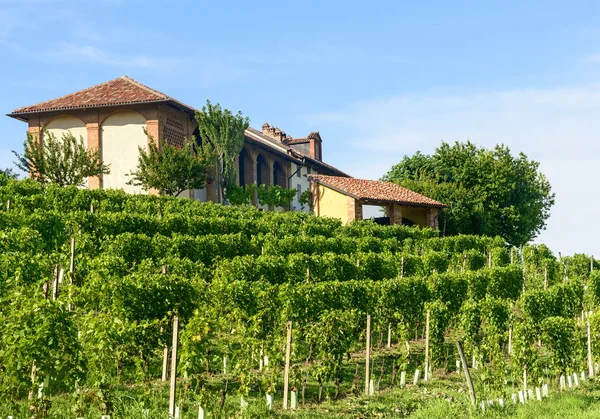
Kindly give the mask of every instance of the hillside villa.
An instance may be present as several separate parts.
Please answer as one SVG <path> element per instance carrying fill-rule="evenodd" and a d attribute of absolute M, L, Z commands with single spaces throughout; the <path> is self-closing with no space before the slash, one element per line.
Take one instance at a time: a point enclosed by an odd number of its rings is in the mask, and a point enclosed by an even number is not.
<path fill-rule="evenodd" d="M 185 138 L 199 137 L 198 127 L 194 117 L 197 109 L 125 76 L 54 99 L 16 109 L 9 116 L 28 123 L 28 131 L 39 139 L 42 127 L 59 138 L 67 131 L 82 139 L 88 148 L 100 150 L 102 161 L 110 165 L 110 174 L 87 179 L 87 188 L 119 188 L 131 193 L 142 193 L 141 188 L 127 184 L 129 173 L 136 168 L 138 161 L 138 147 L 147 147 L 150 136 L 156 141 L 160 138 L 176 145 L 182 145 Z M 303 191 L 310 190 L 312 194 L 312 208 L 316 215 L 340 218 L 344 223 L 363 218 L 363 205 L 385 206 L 388 217 L 382 217 L 381 222 L 392 224 L 413 224 L 438 228 L 438 216 L 443 204 L 395 184 L 380 181 L 356 179 L 323 161 L 322 140 L 319 132 L 312 132 L 305 137 L 293 138 L 278 128 L 265 123 L 259 130 L 250 127 L 246 130 L 244 147 L 237 160 L 237 183 L 241 186 L 253 184 L 275 185 L 296 189 L 297 193 L 292 203 L 292 210 L 305 211 L 299 201 Z M 214 201 L 216 197 L 215 183 L 209 183 L 204 189 L 187 191 L 181 195 L 202 201 Z"/>

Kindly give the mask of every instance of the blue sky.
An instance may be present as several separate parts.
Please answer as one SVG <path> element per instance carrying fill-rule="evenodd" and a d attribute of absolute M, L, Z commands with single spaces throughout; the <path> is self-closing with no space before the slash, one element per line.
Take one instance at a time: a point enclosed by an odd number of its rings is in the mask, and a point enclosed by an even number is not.
<path fill-rule="evenodd" d="M 585 252 L 600 256 L 596 167 L 600 167 L 600 3 L 596 1 L 542 2 L 420 1 L 314 1 L 292 2 L 120 1 L 0 0 L 0 109 L 2 113 L 84 88 L 125 74 L 198 108 L 208 99 L 249 116 L 255 128 L 268 121 L 295 137 L 319 129 L 324 140 L 324 160 L 357 177 L 378 178 L 405 155 L 421 150 L 429 154 L 442 141 L 470 140 L 488 148 L 500 141 L 540 162 L 558 197 L 547 227 L 538 240 L 563 253 Z M 6 117 L 0 117 L 0 168 L 12 165 L 11 149 L 20 149 L 26 125 Z"/>

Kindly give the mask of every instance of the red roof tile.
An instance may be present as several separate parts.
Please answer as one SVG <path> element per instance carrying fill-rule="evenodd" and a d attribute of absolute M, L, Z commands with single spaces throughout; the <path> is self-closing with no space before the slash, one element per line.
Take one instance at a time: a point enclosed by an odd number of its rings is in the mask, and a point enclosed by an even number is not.
<path fill-rule="evenodd" d="M 311 139 L 307 138 L 289 138 L 285 140 L 284 143 L 288 145 L 296 144 L 300 144 L 309 143 Z"/>
<path fill-rule="evenodd" d="M 154 102 L 175 102 L 193 112 L 194 108 L 188 106 L 160 92 L 150 88 L 126 76 L 121 77 L 54 99 L 14 110 L 12 114 L 22 114 L 62 110 L 110 106 L 126 104 L 132 104 Z"/>
<path fill-rule="evenodd" d="M 309 175 L 308 178 L 340 192 L 360 200 L 406 204 L 436 207 L 445 207 L 444 204 L 393 183 L 373 180 L 367 180 L 334 176 L 316 175 Z"/>

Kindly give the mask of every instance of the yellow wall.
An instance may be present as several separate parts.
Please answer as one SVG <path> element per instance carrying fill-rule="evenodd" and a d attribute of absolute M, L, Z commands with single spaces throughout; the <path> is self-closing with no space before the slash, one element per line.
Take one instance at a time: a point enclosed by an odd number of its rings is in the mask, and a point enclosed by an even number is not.
<path fill-rule="evenodd" d="M 317 215 L 341 219 L 345 225 L 348 221 L 348 199 L 353 199 L 343 194 L 328 188 L 318 183 L 318 199 L 317 208 L 315 208 Z"/>
<path fill-rule="evenodd" d="M 409 219 L 415 223 L 421 226 L 427 226 L 427 208 L 418 208 L 408 207 L 402 206 L 402 217 Z"/>
<path fill-rule="evenodd" d="M 102 158 L 103 162 L 110 165 L 110 174 L 103 176 L 103 189 L 122 189 L 129 193 L 144 193 L 140 187 L 126 185 L 131 178 L 128 174 L 137 168 L 139 152 L 138 147 L 147 148 L 148 141 L 144 129 L 146 125 L 146 119 L 140 114 L 133 111 L 122 111 L 111 115 L 103 122 L 101 130 L 101 142 Z"/>

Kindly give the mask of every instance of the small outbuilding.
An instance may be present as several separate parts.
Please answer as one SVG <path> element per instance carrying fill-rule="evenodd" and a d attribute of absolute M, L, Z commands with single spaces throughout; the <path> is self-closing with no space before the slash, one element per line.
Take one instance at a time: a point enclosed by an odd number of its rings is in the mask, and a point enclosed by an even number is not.
<path fill-rule="evenodd" d="M 363 219 L 363 205 L 371 205 L 383 207 L 386 211 L 386 217 L 382 217 L 378 220 L 384 224 L 400 224 L 417 225 L 437 229 L 440 211 L 446 206 L 442 203 L 393 183 L 380 181 L 359 179 L 347 177 L 320 175 L 309 175 L 308 178 L 311 184 L 312 200 L 312 208 L 315 215 L 339 218 L 345 224 L 355 220 Z"/>

